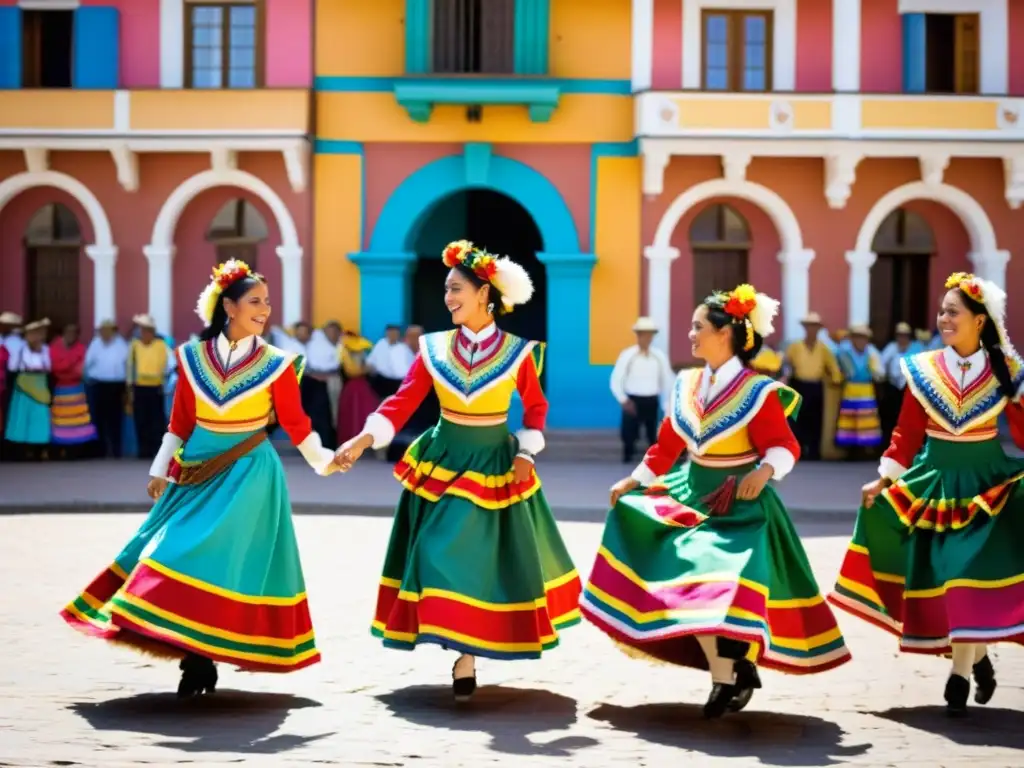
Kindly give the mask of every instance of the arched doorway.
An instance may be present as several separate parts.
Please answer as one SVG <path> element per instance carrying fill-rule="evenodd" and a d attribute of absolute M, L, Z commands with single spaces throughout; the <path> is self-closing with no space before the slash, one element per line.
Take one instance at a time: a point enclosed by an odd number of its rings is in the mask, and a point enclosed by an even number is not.
<path fill-rule="evenodd" d="M 447 243 L 459 239 L 468 239 L 476 245 L 498 255 L 507 255 L 526 269 L 533 281 L 535 292 L 530 302 L 498 320 L 500 326 L 511 333 L 533 340 L 547 341 L 546 272 L 537 257 L 544 244 L 537 226 L 530 214 L 515 200 L 495 190 L 472 188 L 455 193 L 437 203 L 424 219 L 411 245 L 418 258 L 413 271 L 410 315 L 412 323 L 422 325 L 427 332 L 451 328 L 450 316 L 443 302 L 443 283 L 448 270 L 440 259 L 440 254 Z"/>
<path fill-rule="evenodd" d="M 83 241 L 81 229 L 76 216 L 70 209 L 59 203 L 49 203 L 40 208 L 32 217 L 25 231 L 24 242 L 26 264 L 28 317 L 34 319 L 49 318 L 53 331 L 58 331 L 69 323 L 78 323 L 80 319 L 80 258 Z"/>
<path fill-rule="evenodd" d="M 258 271 L 258 245 L 268 237 L 268 227 L 265 219 L 254 204 L 240 198 L 236 198 L 225 203 L 214 217 L 206 234 L 206 239 L 215 246 L 217 264 L 231 259 L 242 260 L 253 269 Z"/>
<path fill-rule="evenodd" d="M 746 220 L 733 208 L 725 204 L 713 204 L 708 206 L 695 217 L 690 227 L 689 240 L 693 257 L 694 308 L 715 291 L 727 291 L 748 280 L 749 251 L 751 246 L 750 230 Z"/>
<path fill-rule="evenodd" d="M 930 226 L 921 215 L 901 207 L 890 213 L 883 221 L 873 239 L 872 250 L 878 256 L 871 269 L 870 286 L 870 323 L 875 343 L 880 346 L 891 340 L 897 323 L 908 322 L 915 328 L 930 328 L 933 323 L 929 316 L 930 261 L 935 252 L 934 237 Z"/>

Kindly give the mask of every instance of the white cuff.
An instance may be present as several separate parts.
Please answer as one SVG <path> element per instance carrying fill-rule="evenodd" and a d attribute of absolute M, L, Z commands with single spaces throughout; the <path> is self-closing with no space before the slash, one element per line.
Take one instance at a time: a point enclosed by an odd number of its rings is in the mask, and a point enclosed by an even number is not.
<path fill-rule="evenodd" d="M 373 438 L 372 449 L 378 449 L 385 448 L 391 443 L 395 436 L 396 432 L 395 428 L 388 418 L 378 413 L 374 412 L 369 415 L 366 420 L 362 432 L 370 434 Z"/>
<path fill-rule="evenodd" d="M 540 430 L 530 429 L 520 429 L 515 434 L 519 446 L 519 450 L 528 452 L 534 456 L 538 454 L 544 449 L 546 442 L 543 434 Z"/>
<path fill-rule="evenodd" d="M 183 443 L 182 439 L 170 432 L 166 432 L 162 439 L 161 445 L 156 455 L 151 464 L 149 475 L 156 478 L 168 479 L 169 469 L 170 464 L 175 454 Z"/>
<path fill-rule="evenodd" d="M 779 481 L 791 472 L 796 463 L 796 459 L 790 451 L 780 446 L 775 446 L 767 449 L 760 465 L 766 464 L 772 467 L 773 471 L 772 480 Z"/>
<path fill-rule="evenodd" d="M 650 486 L 655 482 L 658 476 L 642 461 L 634 470 L 629 477 L 635 480 L 643 486 Z"/>
<path fill-rule="evenodd" d="M 323 476 L 327 474 L 327 470 L 334 458 L 334 453 L 323 447 L 320 436 L 315 432 L 311 432 L 300 444 L 296 446 L 302 456 L 318 475 Z"/>
<path fill-rule="evenodd" d="M 903 466 L 893 459 L 888 457 L 883 456 L 880 461 L 878 472 L 879 476 L 890 480 L 894 482 L 903 474 L 908 470 Z"/>

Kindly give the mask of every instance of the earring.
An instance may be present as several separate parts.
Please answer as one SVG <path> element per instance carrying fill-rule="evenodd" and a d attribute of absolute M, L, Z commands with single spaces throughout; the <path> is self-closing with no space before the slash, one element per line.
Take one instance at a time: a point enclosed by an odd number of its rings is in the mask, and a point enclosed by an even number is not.
<path fill-rule="evenodd" d="M 487 313 L 491 315 L 493 315 L 495 306 L 493 302 L 489 302 L 487 306 Z"/>

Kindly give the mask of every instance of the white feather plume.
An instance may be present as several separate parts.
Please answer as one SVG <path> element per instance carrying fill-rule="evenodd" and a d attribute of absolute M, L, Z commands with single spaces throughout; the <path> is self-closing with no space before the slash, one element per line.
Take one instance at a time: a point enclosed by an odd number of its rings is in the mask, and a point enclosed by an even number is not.
<path fill-rule="evenodd" d="M 763 338 L 767 337 L 774 332 L 774 318 L 778 315 L 780 302 L 762 293 L 756 293 L 756 307 L 751 311 L 749 318 L 754 331 Z"/>
<path fill-rule="evenodd" d="M 533 296 L 534 288 L 531 278 L 525 269 L 520 265 L 507 257 L 500 257 L 495 260 L 497 271 L 492 281 L 501 293 L 506 308 L 526 304 Z"/>
<path fill-rule="evenodd" d="M 195 310 L 196 314 L 203 321 L 204 326 L 208 326 L 212 320 L 212 316 L 216 306 L 216 298 L 220 291 L 215 281 L 210 281 L 199 296 Z"/>
<path fill-rule="evenodd" d="M 974 277 L 973 282 L 980 288 L 984 305 L 996 328 L 999 336 L 1000 345 L 1005 356 L 1016 358 L 1017 354 L 1010 341 L 1005 325 L 1005 319 L 1007 303 L 1007 294 L 993 282 L 982 278 Z"/>

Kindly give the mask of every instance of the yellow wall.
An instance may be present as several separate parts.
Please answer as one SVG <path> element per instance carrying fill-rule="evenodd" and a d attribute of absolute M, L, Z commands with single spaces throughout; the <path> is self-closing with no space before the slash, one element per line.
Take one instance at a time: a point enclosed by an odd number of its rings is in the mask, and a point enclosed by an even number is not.
<path fill-rule="evenodd" d="M 315 74 L 331 76 L 376 76 L 383 77 L 404 75 L 405 29 L 404 24 L 405 0 L 317 0 L 315 22 L 316 41 Z"/>
<path fill-rule="evenodd" d="M 564 94 L 548 123 L 530 123 L 526 106 L 493 106 L 484 108 L 482 122 L 467 122 L 465 106 L 437 106 L 426 124 L 414 122 L 397 102 L 393 93 L 318 92 L 317 97 L 317 136 L 322 139 L 368 142 L 462 142 L 469 141 L 501 143 L 586 143 L 631 141 L 634 135 L 632 98 L 627 96 L 580 94 Z"/>
<path fill-rule="evenodd" d="M 612 365 L 622 349 L 634 343 L 631 328 L 639 314 L 640 304 L 641 188 L 641 162 L 639 158 L 619 157 L 602 157 L 597 160 L 594 251 L 597 258 L 591 285 L 590 358 L 591 364 Z"/>
<path fill-rule="evenodd" d="M 631 36 L 632 14 L 630 0 L 550 0 L 550 31 L 549 76 L 560 78 L 631 79 Z"/>
<path fill-rule="evenodd" d="M 347 254 L 361 251 L 360 235 L 363 216 L 362 203 L 363 192 L 362 188 L 363 160 L 362 155 L 320 154 L 315 156 L 314 177 L 315 182 L 314 209 L 315 218 L 313 280 L 313 323 L 319 325 L 332 318 L 339 320 L 346 329 L 358 329 L 360 314 L 358 268 L 348 260 Z"/>

